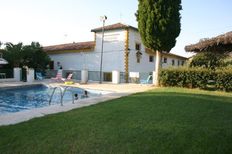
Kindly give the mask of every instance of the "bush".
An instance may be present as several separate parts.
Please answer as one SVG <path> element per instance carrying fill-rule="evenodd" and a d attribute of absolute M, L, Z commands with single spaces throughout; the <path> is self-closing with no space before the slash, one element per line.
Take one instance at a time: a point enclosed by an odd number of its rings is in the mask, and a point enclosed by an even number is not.
<path fill-rule="evenodd" d="M 214 71 L 208 69 L 202 68 L 169 68 L 167 69 L 162 69 L 160 73 L 160 84 L 163 86 L 173 86 L 180 87 L 197 88 L 206 89 L 210 86 L 208 85 L 213 82 L 215 86 L 215 88 L 219 90 L 232 91 L 232 69 L 223 70 L 223 69 L 218 70 Z"/>
<path fill-rule="evenodd" d="M 232 91 L 232 68 L 228 68 L 230 67 L 222 69 L 220 69 L 216 70 L 215 75 L 216 88 L 220 90 L 228 91 Z"/>
<path fill-rule="evenodd" d="M 227 56 L 228 58 L 228 55 L 219 53 L 207 52 L 200 52 L 202 53 L 198 53 L 195 55 L 190 63 L 190 67 L 201 67 L 210 69 L 214 69 L 223 65 L 225 65 L 224 61 Z"/>

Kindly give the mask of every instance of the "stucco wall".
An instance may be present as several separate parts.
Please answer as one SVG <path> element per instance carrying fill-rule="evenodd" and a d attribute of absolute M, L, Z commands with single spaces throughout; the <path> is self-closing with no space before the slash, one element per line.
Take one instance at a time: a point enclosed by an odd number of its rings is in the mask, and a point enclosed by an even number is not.
<path fill-rule="evenodd" d="M 124 72 L 124 49 L 125 31 L 123 30 L 114 30 L 110 31 L 106 31 L 104 34 L 104 43 L 103 62 L 103 71 L 110 72 L 113 70 L 117 70 L 123 72 Z M 100 32 L 98 33 L 96 33 L 96 51 L 94 52 L 97 52 L 99 57 L 98 59 L 100 63 L 100 58 L 102 39 L 102 33 Z"/>
<path fill-rule="evenodd" d="M 99 71 L 100 67 L 101 47 L 102 38 L 102 34 L 97 32 L 96 37 L 96 46 L 94 51 L 81 52 L 71 53 L 57 54 L 53 54 L 49 55 L 54 62 L 54 65 L 55 69 L 58 69 L 57 64 L 57 62 L 60 62 L 64 70 L 78 70 L 87 69 L 93 71 Z M 125 38 L 124 30 L 119 30 L 115 31 L 109 31 L 105 32 L 103 59 L 103 66 L 102 70 L 105 72 L 110 72 L 113 70 L 118 70 L 122 72 L 124 71 L 124 54 L 123 56 L 124 50 L 124 36 Z"/>
<path fill-rule="evenodd" d="M 142 43 L 141 37 L 137 31 L 131 29 L 129 32 L 129 46 L 130 50 L 129 57 L 129 72 L 152 72 L 155 68 L 155 56 L 153 62 L 149 62 L 149 55 L 145 52 L 145 48 L 143 44 Z M 141 45 L 141 51 L 140 51 L 142 54 L 140 61 L 140 63 L 137 63 L 136 52 L 135 47 L 136 43 L 142 44 Z"/>
<path fill-rule="evenodd" d="M 60 62 L 64 70 L 78 70 L 87 69 L 90 71 L 99 71 L 100 69 L 101 44 L 102 40 L 102 32 L 98 32 L 96 35 L 96 45 L 94 51 L 90 51 L 70 53 L 58 54 L 53 54 L 49 55 L 54 62 L 55 69 L 57 69 L 57 62 Z M 103 63 L 103 72 L 112 72 L 113 70 L 117 70 L 121 72 L 126 72 L 124 67 L 125 63 L 124 56 L 125 48 L 126 30 L 112 30 L 105 32 L 104 44 Z M 151 72 L 155 70 L 155 63 L 156 59 L 154 53 L 154 61 L 149 63 L 149 54 L 145 52 L 145 48 L 142 43 L 139 32 L 129 28 L 129 72 L 138 72 L 147 73 Z M 172 66 L 172 59 L 175 59 L 175 66 L 178 66 L 178 57 L 166 55 L 162 57 L 162 62 L 164 57 L 168 58 L 167 59 L 167 64 L 163 63 L 163 67 Z M 135 46 L 136 42 L 137 43 L 141 44 L 141 49 L 140 51 L 142 54 L 139 64 L 137 61 Z M 180 66 L 182 61 L 180 60 Z"/>
<path fill-rule="evenodd" d="M 152 56 L 154 57 L 154 61 L 153 62 L 149 62 L 149 54 L 145 52 L 145 48 L 142 42 L 140 35 L 137 31 L 131 29 L 129 32 L 129 46 L 130 50 L 129 59 L 129 72 L 137 72 L 148 73 L 154 71 L 155 69 L 156 56 L 155 53 L 150 56 Z M 172 66 L 172 60 L 175 60 L 175 65 L 176 67 L 181 66 L 181 61 L 182 63 L 183 59 L 175 56 L 169 55 L 163 55 L 162 58 L 162 67 L 164 68 Z M 135 47 L 136 43 L 142 44 L 141 45 L 141 51 L 142 55 L 140 61 L 140 63 L 137 63 L 136 52 Z M 167 59 L 167 63 L 163 63 L 163 58 L 166 57 Z M 178 59 L 179 61 L 179 66 L 178 63 Z"/>
<path fill-rule="evenodd" d="M 162 57 L 162 67 L 164 68 L 172 66 L 175 67 L 182 66 L 182 63 L 183 59 L 175 57 L 164 55 Z M 167 63 L 164 63 L 164 58 L 167 58 Z M 175 62 L 174 65 L 172 65 L 172 60 L 176 61 Z M 178 62 L 179 60 L 179 64 L 178 66 Z"/>

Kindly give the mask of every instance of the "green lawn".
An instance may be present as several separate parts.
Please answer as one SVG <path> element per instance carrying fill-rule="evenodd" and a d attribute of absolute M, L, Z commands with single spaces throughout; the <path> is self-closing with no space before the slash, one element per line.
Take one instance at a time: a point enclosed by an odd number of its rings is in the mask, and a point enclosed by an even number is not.
<path fill-rule="evenodd" d="M 223 154 L 232 152 L 232 93 L 212 92 L 174 88 L 161 88 L 155 90 L 137 94 L 106 102 L 89 107 L 73 110 L 69 112 L 51 115 L 35 119 L 16 125 L 0 127 L 0 153 L 26 153 L 30 154 L 35 153 L 41 154 L 56 153 L 97 153 L 102 154 L 107 153 L 136 153 L 140 154 L 157 153 L 216 153 Z"/>

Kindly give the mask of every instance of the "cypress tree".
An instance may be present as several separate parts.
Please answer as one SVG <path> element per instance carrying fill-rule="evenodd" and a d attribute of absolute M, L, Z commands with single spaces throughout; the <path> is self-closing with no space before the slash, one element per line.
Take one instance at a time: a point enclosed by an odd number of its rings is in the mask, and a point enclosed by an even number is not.
<path fill-rule="evenodd" d="M 155 52 L 157 52 L 157 56 L 156 56 L 158 60 L 156 63 L 156 74 L 155 78 L 156 82 L 155 84 L 158 85 L 158 73 L 160 65 L 160 55 L 163 51 L 168 52 L 175 46 L 176 42 L 176 38 L 179 36 L 181 28 L 180 19 L 181 19 L 180 15 L 180 11 L 182 8 L 181 4 L 181 0 L 137 0 L 139 1 L 138 8 L 136 15 L 138 23 L 138 27 L 141 37 L 143 43 L 146 47 L 151 49 Z"/>

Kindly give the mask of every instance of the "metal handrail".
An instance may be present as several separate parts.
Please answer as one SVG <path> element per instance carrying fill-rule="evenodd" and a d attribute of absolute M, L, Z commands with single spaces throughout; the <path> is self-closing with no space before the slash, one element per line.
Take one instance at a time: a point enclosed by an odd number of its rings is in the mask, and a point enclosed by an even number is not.
<path fill-rule="evenodd" d="M 49 101 L 49 105 L 51 105 L 51 102 L 54 94 L 56 90 L 56 89 L 60 89 L 60 97 L 61 95 L 60 99 L 61 97 L 60 102 L 62 107 L 63 105 L 63 99 L 64 95 L 68 88 L 71 88 L 67 86 L 63 88 L 64 87 L 58 86 L 55 87 L 52 88 L 54 88 L 51 96 L 50 97 Z M 72 92 L 72 102 L 74 105 L 74 96 Z"/>

